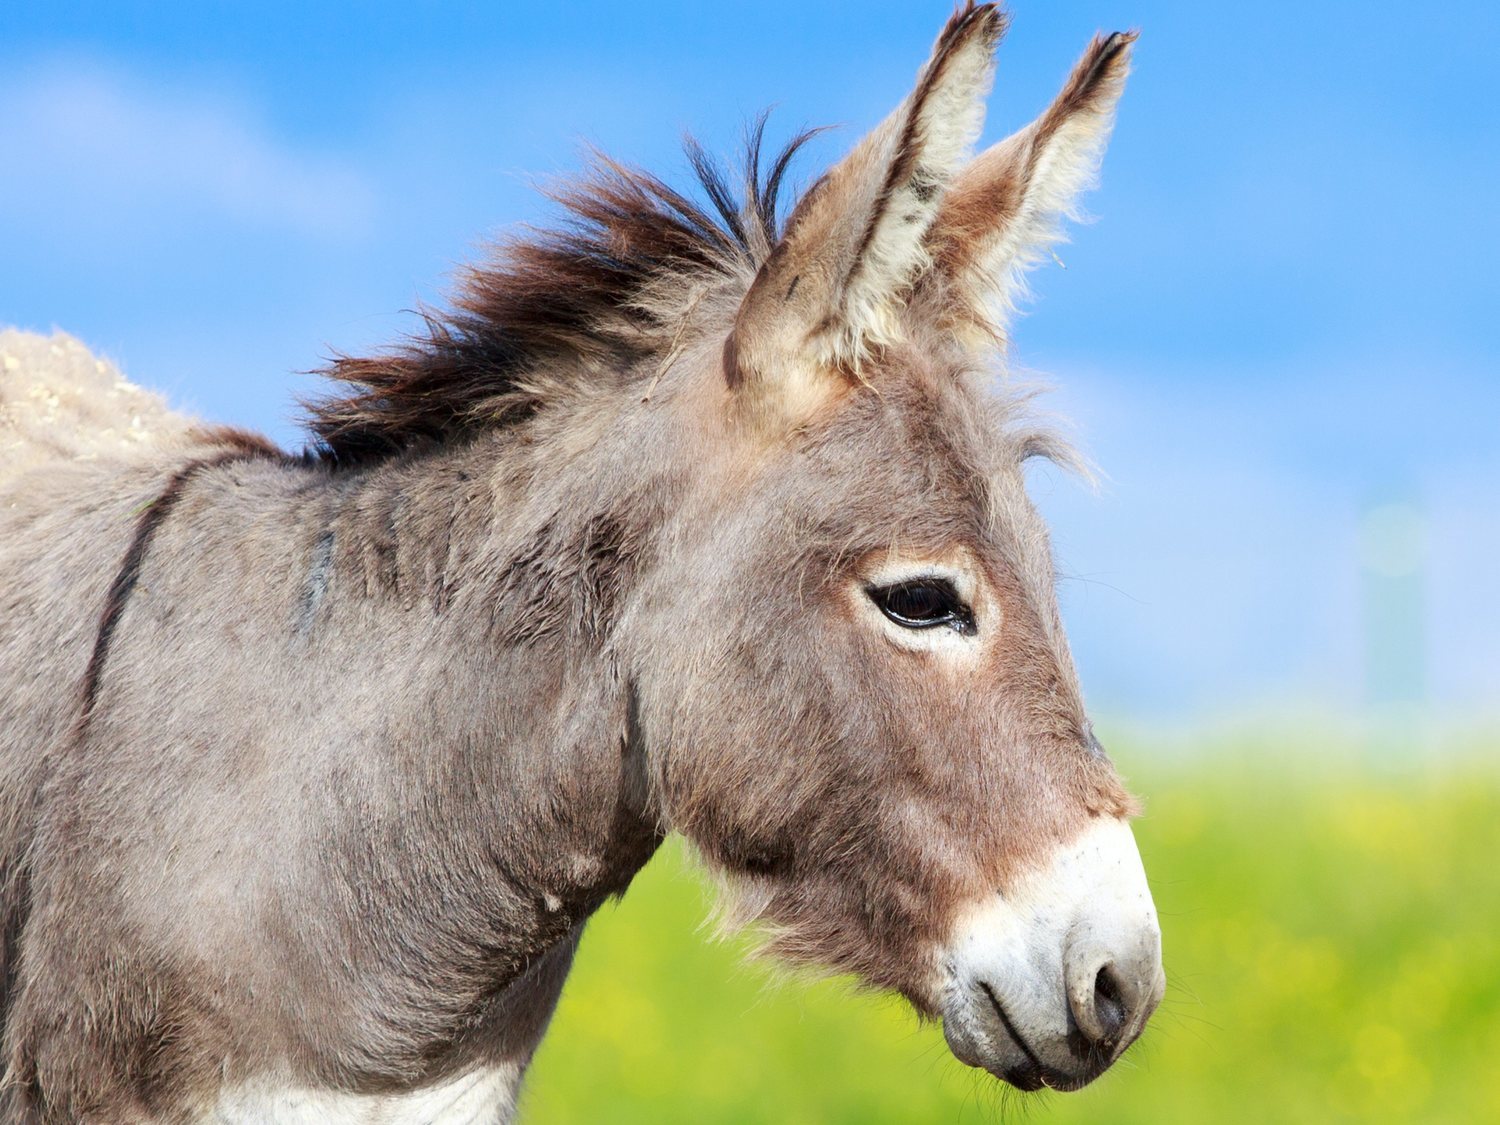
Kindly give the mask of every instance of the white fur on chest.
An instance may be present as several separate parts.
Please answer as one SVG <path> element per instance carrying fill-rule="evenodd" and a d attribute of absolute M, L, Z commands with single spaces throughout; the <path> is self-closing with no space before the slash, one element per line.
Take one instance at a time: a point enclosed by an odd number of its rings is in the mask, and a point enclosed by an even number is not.
<path fill-rule="evenodd" d="M 208 1121 L 218 1125 L 498 1125 L 511 1119 L 522 1069 L 514 1064 L 503 1064 L 468 1073 L 429 1088 L 403 1094 L 359 1095 L 344 1092 L 291 1087 L 264 1079 L 223 1091 Z"/>

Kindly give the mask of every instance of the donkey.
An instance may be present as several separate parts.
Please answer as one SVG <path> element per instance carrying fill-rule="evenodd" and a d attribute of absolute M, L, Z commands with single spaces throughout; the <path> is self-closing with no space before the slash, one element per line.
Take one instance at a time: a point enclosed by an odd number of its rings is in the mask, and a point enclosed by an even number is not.
<path fill-rule="evenodd" d="M 464 278 L 452 312 L 427 314 L 425 332 L 383 355 L 334 359 L 328 396 L 310 405 L 311 449 L 294 456 L 247 432 L 201 426 L 127 384 L 64 337 L 0 336 L 0 994 L 7 1121 L 505 1121 L 591 913 L 627 886 L 670 830 L 684 834 L 723 883 L 729 922 L 762 924 L 770 952 L 897 991 L 942 1026 L 955 1056 L 1022 1088 L 1076 1089 L 1099 1075 L 1139 1034 L 1163 992 L 1158 923 L 1128 821 L 1137 808 L 1090 730 L 1056 608 L 1048 537 L 1022 486 L 1026 459 L 1070 455 L 989 372 L 1020 282 L 1094 172 L 1126 76 L 1133 35 L 1097 37 L 1038 120 L 971 160 L 1005 14 L 972 2 L 950 18 L 908 98 L 781 216 L 778 199 L 800 139 L 769 161 L 753 129 L 742 186 L 694 145 L 695 194 L 606 159 L 560 194 L 568 225 L 520 236 Z"/>

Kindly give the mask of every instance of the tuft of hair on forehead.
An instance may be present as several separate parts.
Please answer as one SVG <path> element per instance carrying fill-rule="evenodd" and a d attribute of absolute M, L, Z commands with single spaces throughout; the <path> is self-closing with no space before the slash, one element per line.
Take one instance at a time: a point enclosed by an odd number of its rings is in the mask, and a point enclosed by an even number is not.
<path fill-rule="evenodd" d="M 1043 380 L 1015 381 L 1007 377 L 1004 388 L 997 388 L 990 400 L 1000 416 L 992 425 L 992 431 L 1001 434 L 1009 456 L 1021 463 L 1036 460 L 1045 461 L 1092 487 L 1098 484 L 1099 470 L 1070 437 L 1071 426 L 1064 418 L 1039 406 L 1040 401 L 1052 391 L 1051 384 Z"/>
<path fill-rule="evenodd" d="M 526 229 L 497 246 L 491 261 L 462 271 L 451 311 L 420 310 L 424 329 L 399 347 L 368 357 L 339 355 L 321 372 L 343 390 L 304 403 L 317 451 L 330 462 L 356 465 L 524 419 L 546 405 L 547 390 L 558 378 L 635 380 L 645 361 L 667 350 L 696 299 L 720 286 L 743 292 L 781 237 L 782 196 L 793 159 L 818 130 L 804 130 L 773 154 L 766 151 L 764 114 L 747 134 L 738 183 L 690 137 L 684 144 L 701 200 L 670 186 L 658 177 L 594 152 L 583 175 L 546 192 L 563 209 L 563 221 L 553 229 Z"/>

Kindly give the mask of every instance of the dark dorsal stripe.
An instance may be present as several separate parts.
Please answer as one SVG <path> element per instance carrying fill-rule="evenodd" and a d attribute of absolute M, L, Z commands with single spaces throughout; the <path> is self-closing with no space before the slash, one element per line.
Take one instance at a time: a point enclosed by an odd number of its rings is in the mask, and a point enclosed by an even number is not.
<path fill-rule="evenodd" d="M 115 631 L 126 604 L 137 583 L 141 567 L 155 533 L 179 501 L 188 482 L 201 472 L 238 460 L 265 454 L 260 448 L 236 443 L 236 447 L 216 456 L 189 461 L 171 477 L 162 491 L 141 510 L 132 539 L 108 591 L 100 617 L 92 652 L 85 671 L 80 691 L 81 704 L 77 729 L 79 736 L 85 731 L 92 717 L 104 668 Z"/>

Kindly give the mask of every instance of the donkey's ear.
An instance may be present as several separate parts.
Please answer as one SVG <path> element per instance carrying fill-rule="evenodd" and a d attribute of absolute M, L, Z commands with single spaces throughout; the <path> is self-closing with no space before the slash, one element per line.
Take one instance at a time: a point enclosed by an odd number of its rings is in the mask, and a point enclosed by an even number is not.
<path fill-rule="evenodd" d="M 805 195 L 788 220 L 786 232 L 762 267 L 742 303 L 724 350 L 725 377 L 755 412 L 799 413 L 802 405 L 820 398 L 839 373 L 858 375 L 860 361 L 869 349 L 891 342 L 898 332 L 899 303 L 930 260 L 925 240 L 944 188 L 967 158 L 983 122 L 983 100 L 993 75 L 994 51 L 1007 21 L 995 5 L 969 3 L 949 20 L 908 98 Z"/>
<path fill-rule="evenodd" d="M 997 332 L 1024 287 L 1023 274 L 1063 237 L 1062 220 L 1076 216 L 1076 197 L 1093 183 L 1113 122 L 1115 107 L 1124 88 L 1135 32 L 1096 36 L 1073 70 L 1061 93 L 1037 120 L 979 155 L 954 179 L 927 237 L 935 275 L 946 282 L 946 312 L 958 328 L 966 324 Z"/>

